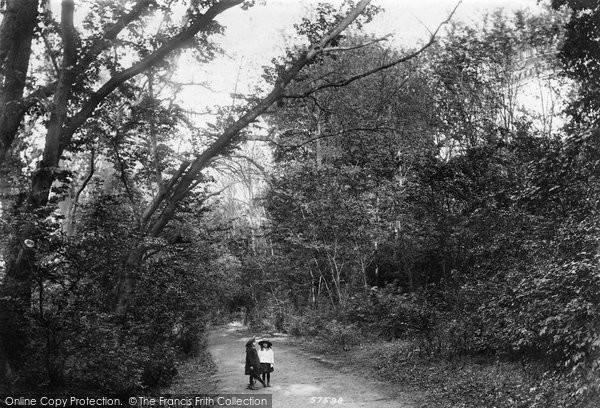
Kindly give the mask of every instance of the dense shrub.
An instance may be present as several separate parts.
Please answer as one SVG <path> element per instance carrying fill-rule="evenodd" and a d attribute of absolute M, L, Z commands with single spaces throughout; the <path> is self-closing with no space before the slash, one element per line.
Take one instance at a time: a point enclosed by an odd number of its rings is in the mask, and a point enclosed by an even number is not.
<path fill-rule="evenodd" d="M 73 338 L 68 345 L 69 350 L 63 350 L 70 353 L 65 361 L 64 372 L 65 383 L 75 385 L 79 388 L 114 392 L 135 391 L 143 385 L 142 376 L 145 367 L 149 360 L 148 348 L 139 347 L 136 337 L 124 335 L 118 325 L 106 324 L 99 319 L 91 326 L 86 327 L 84 331 L 71 334 Z"/>
<path fill-rule="evenodd" d="M 287 333 L 296 336 L 309 336 L 314 337 L 324 330 L 332 315 L 334 314 L 331 310 L 327 309 L 321 311 L 312 309 L 308 309 L 301 315 L 290 314 L 286 319 L 284 326 Z"/>
<path fill-rule="evenodd" d="M 141 377 L 142 383 L 145 387 L 155 389 L 158 387 L 165 387 L 171 384 L 171 382 L 177 373 L 175 355 L 175 351 L 172 347 L 166 346 L 156 348 L 149 356 L 149 360 L 144 366 L 144 370 Z"/>
<path fill-rule="evenodd" d="M 435 310 L 428 300 L 424 293 L 408 293 L 394 284 L 390 284 L 385 287 L 371 289 L 369 293 L 363 293 L 353 296 L 344 307 L 340 310 L 340 314 L 345 321 L 357 324 L 368 332 L 375 333 L 385 338 L 390 339 L 416 337 L 426 340 L 430 339 L 435 326 Z"/>
<path fill-rule="evenodd" d="M 326 324 L 323 328 L 317 335 L 317 339 L 325 344 L 331 345 L 346 350 L 353 346 L 360 344 L 363 337 L 357 325 L 351 324 L 344 324 L 336 320 L 333 320 Z"/>
<path fill-rule="evenodd" d="M 203 279 L 212 256 L 208 249 L 187 245 L 169 245 L 160 239 L 151 244 L 162 249 L 135 270 L 126 269 L 125 260 L 136 240 L 129 228 L 129 213 L 118 197 L 102 195 L 83 207 L 77 237 L 66 237 L 57 229 L 48 229 L 48 235 L 41 240 L 38 249 L 40 266 L 34 291 L 35 306 L 27 310 L 27 349 L 19 373 L 23 383 L 63 389 L 120 392 L 132 392 L 140 389 L 166 386 L 176 374 L 175 364 L 178 357 L 197 352 L 204 329 L 206 312 L 210 306 L 209 287 Z M 135 283 L 127 313 L 117 314 L 114 308 L 119 274 L 129 273 Z"/>

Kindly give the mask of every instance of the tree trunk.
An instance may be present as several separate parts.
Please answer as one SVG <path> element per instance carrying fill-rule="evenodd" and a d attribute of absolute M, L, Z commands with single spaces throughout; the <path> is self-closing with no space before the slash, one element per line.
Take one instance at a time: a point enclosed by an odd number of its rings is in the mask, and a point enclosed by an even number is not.
<path fill-rule="evenodd" d="M 141 270 L 143 258 L 146 250 L 143 245 L 139 245 L 130 251 L 128 257 L 125 262 L 125 266 L 121 272 L 117 289 L 116 298 L 116 303 L 115 312 L 120 315 L 126 314 L 134 291 L 134 285 L 135 275 Z"/>
<path fill-rule="evenodd" d="M 41 234 L 35 222 L 26 222 L 23 226 L 16 230 L 11 250 L 8 250 L 6 276 L 1 289 L 8 298 L 4 315 L 2 334 L 2 343 L 5 350 L 10 352 L 12 362 L 18 365 L 22 358 L 22 354 L 28 338 L 26 331 L 20 332 L 25 329 L 27 320 L 26 316 L 31 303 L 32 279 L 33 273 L 36 268 L 32 249 L 24 245 L 24 239 L 32 239 Z M 74 5 L 73 0 L 62 0 L 62 17 L 61 21 L 64 52 L 61 74 L 54 99 L 54 108 L 51 112 L 43 158 L 36 173 L 32 176 L 32 187 L 28 205 L 30 210 L 41 208 L 47 203 L 48 197 L 60 159 L 60 137 L 67 111 L 67 105 L 74 80 L 74 68 L 76 60 L 76 35 L 73 24 Z M 33 1 L 34 7 L 37 11 L 37 2 Z M 17 3 L 26 4 L 26 2 L 17 1 Z M 31 10 L 19 10 L 23 13 Z M 25 75 L 22 79 L 24 85 Z M 6 41 L 4 36 L 1 41 Z M 9 146 L 4 142 L 5 147 Z"/>
<path fill-rule="evenodd" d="M 24 224 L 11 240 L 11 244 L 7 252 L 7 272 L 0 288 L 0 382 L 11 378 L 22 360 L 27 343 L 27 324 L 26 315 L 31 306 L 32 296 L 32 284 L 35 262 L 33 249 L 26 246 L 24 241 L 33 235 L 34 229 L 30 224 Z"/>
<path fill-rule="evenodd" d="M 0 168 L 4 166 L 6 156 L 14 140 L 23 115 L 22 108 L 19 103 L 23 95 L 31 53 L 31 46 L 38 13 L 38 0 L 8 0 L 5 12 L 0 29 Z"/>
<path fill-rule="evenodd" d="M 56 178 L 56 174 L 64 148 L 61 139 L 67 114 L 67 106 L 76 77 L 77 47 L 77 35 L 73 24 L 74 0 L 62 0 L 61 33 L 63 41 L 63 56 L 59 80 L 54 97 L 54 105 L 50 115 L 50 119 L 46 136 L 46 142 L 42 160 L 38 166 L 38 171 L 32 176 L 32 184 L 31 199 L 34 207 L 40 207 L 46 204 L 52 184 Z"/>

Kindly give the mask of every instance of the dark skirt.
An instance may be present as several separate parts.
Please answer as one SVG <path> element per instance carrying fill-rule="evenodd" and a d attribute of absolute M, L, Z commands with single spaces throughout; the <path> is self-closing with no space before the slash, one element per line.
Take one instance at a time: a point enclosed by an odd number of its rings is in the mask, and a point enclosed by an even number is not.
<path fill-rule="evenodd" d="M 270 373 L 274 371 L 274 369 L 270 363 L 261 363 L 261 369 L 262 373 Z"/>

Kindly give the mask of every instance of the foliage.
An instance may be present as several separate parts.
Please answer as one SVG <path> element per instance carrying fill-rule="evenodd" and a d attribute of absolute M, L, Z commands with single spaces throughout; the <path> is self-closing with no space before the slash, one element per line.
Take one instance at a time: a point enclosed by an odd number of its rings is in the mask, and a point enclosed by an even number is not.
<path fill-rule="evenodd" d="M 30 362 L 31 353 L 24 348 L 38 344 L 40 332 L 48 335 L 40 352 L 48 357 L 39 377 L 51 382 L 90 383 L 108 389 L 130 389 L 167 383 L 174 374 L 172 363 L 176 345 L 193 352 L 211 297 L 217 310 L 248 309 L 257 304 L 256 291 L 241 282 L 246 265 L 257 277 L 261 267 L 247 254 L 237 253 L 225 243 L 214 245 L 214 236 L 200 232 L 199 221 L 206 209 L 212 177 L 202 173 L 218 157 L 230 157 L 261 114 L 282 97 L 287 85 L 335 39 L 326 34 L 332 29 L 341 32 L 366 9 L 367 3 L 346 2 L 340 10 L 321 6 L 317 23 L 325 36 L 306 50 L 288 54 L 270 91 L 247 99 L 246 106 L 216 109 L 216 122 L 198 130 L 175 102 L 183 85 L 174 80 L 179 58 L 185 54 L 203 65 L 223 53 L 215 38 L 225 31 L 216 18 L 234 5 L 247 10 L 255 1 L 99 1 L 91 4 L 80 22 L 79 6 L 68 0 L 62 2 L 60 23 L 36 1 L 8 3 L 0 31 L 2 72 L 11 75 L 1 75 L 0 164 L 3 173 L 8 163 L 12 181 L 29 179 L 22 197 L 6 201 L 7 207 L 19 214 L 35 214 L 11 225 L 2 290 L 3 307 L 0 316 L 4 325 L 0 342 L 0 381 L 11 375 L 31 377 L 23 368 Z M 65 370 L 66 341 L 63 337 L 83 315 L 95 313 L 107 319 L 98 325 L 103 329 L 118 328 L 117 344 L 112 339 L 80 354 L 97 352 L 99 377 L 107 367 L 101 365 L 111 353 L 121 356 L 132 350 L 130 372 L 116 371 L 103 382 L 97 377 L 87 378 L 80 372 Z M 36 149 L 34 158 L 25 157 L 33 136 L 44 135 L 43 150 Z M 204 287 L 198 283 L 203 278 L 214 278 L 220 284 Z M 222 300 L 214 290 L 232 289 L 231 295 Z M 18 50 L 18 58 L 6 57 L 8 48 Z M 44 229 L 45 217 L 52 220 L 51 232 Z M 53 248 L 39 244 L 52 236 Z M 183 22 L 177 17 L 177 10 L 186 10 Z M 34 292 L 38 308 L 30 311 Z M 221 279 L 231 270 L 236 270 L 231 279 Z M 370 20 L 374 9 L 368 9 L 364 19 Z M 189 245 L 198 237 L 204 245 Z M 207 272 L 208 265 L 217 267 L 216 273 Z M 12 71 L 18 72 L 18 81 L 12 81 Z M 28 143 L 12 143 L 22 137 Z M 65 332 L 57 328 L 64 322 Z M 12 330 L 22 324 L 23 331 Z"/>
<path fill-rule="evenodd" d="M 600 108 L 598 104 L 600 69 L 600 42 L 599 38 L 600 28 L 600 5 L 594 2 L 563 0 L 552 0 L 551 5 L 556 9 L 566 5 L 570 14 L 569 19 L 565 27 L 565 39 L 560 50 L 559 57 L 564 67 L 564 74 L 578 81 L 577 95 L 570 105 L 568 112 L 573 120 L 573 125 L 591 125 L 597 128 L 600 122 Z"/>
<path fill-rule="evenodd" d="M 362 365 L 366 364 L 377 376 L 397 384 L 405 389 L 426 390 L 419 402 L 418 406 L 439 408 L 454 407 L 477 407 L 490 406 L 510 408 L 521 407 L 539 408 L 552 406 L 569 407 L 589 407 L 578 398 L 574 399 L 568 396 L 574 391 L 571 384 L 564 377 L 544 374 L 543 368 L 533 364 L 520 364 L 469 358 L 446 360 L 424 358 L 414 351 L 414 345 L 404 342 L 396 342 L 385 344 L 378 343 L 353 355 L 357 364 Z"/>
<path fill-rule="evenodd" d="M 207 249 L 187 243 L 165 247 L 139 270 L 134 271 L 137 287 L 132 307 L 126 316 L 116 314 L 111 306 L 119 270 L 126 267 L 123 260 L 135 238 L 122 233 L 129 224 L 129 212 L 118 197 L 99 194 L 95 199 L 83 206 L 78 239 L 49 235 L 41 238 L 50 244 L 43 249 L 46 253 L 35 290 L 36 308 L 29 312 L 29 328 L 28 358 L 21 380 L 27 383 L 36 382 L 53 386 L 119 392 L 133 392 L 142 388 L 164 386 L 169 384 L 177 372 L 175 364 L 179 356 L 192 355 L 197 351 L 208 316 L 212 287 L 206 284 L 207 268 L 215 256 Z"/>
<path fill-rule="evenodd" d="M 288 319 L 285 325 L 285 328 L 287 332 L 295 336 L 303 336 L 314 337 L 325 330 L 325 328 L 330 321 L 335 318 L 334 313 L 330 311 L 322 312 L 320 313 L 314 310 L 309 310 L 301 316 L 295 315 L 288 316 Z"/>
<path fill-rule="evenodd" d="M 323 331 L 321 331 L 317 337 L 317 341 L 321 341 L 325 344 L 335 347 L 339 347 L 346 350 L 353 346 L 360 344 L 361 334 L 356 325 L 350 324 L 342 324 L 336 320 L 332 320 L 325 326 Z"/>
<path fill-rule="evenodd" d="M 482 358 L 507 364 L 518 359 L 536 367 L 534 378 L 511 379 L 500 370 L 486 370 L 482 382 L 473 382 L 469 373 L 451 391 L 462 395 L 455 403 L 507 406 L 562 406 L 570 398 L 574 407 L 592 399 L 598 389 L 598 269 L 597 248 L 598 146 L 595 132 L 568 135 L 553 134 L 554 128 L 538 123 L 539 117 L 515 103 L 519 85 L 519 57 L 523 49 L 549 50 L 560 45 L 563 17 L 554 13 L 533 17 L 519 12 L 510 19 L 496 12 L 480 27 L 454 25 L 448 36 L 417 63 L 357 81 L 338 89 L 336 75 L 377 59 L 386 59 L 391 50 L 360 45 L 368 40 L 350 37 L 346 43 L 356 48 L 353 61 L 333 56 L 314 65 L 270 121 L 279 135 L 275 151 L 276 167 L 265 200 L 271 224 L 268 231 L 285 262 L 281 264 L 280 279 L 295 271 L 295 287 L 305 299 L 294 309 L 299 316 L 288 319 L 288 329 L 295 334 L 320 336 L 335 344 L 333 333 L 352 345 L 353 334 L 362 331 L 409 342 L 420 356 L 433 359 Z M 557 62 L 550 60 L 537 68 L 556 76 Z M 552 380 L 560 384 L 559 391 L 551 389 Z"/>

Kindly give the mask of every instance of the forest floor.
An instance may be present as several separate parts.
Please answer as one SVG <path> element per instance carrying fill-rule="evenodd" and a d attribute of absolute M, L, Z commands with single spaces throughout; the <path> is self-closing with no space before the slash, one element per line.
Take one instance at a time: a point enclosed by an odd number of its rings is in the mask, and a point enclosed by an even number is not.
<path fill-rule="evenodd" d="M 363 377 L 362 372 L 334 359 L 327 359 L 320 355 L 301 348 L 290 338 L 284 335 L 268 333 L 253 334 L 241 325 L 232 324 L 228 326 L 213 328 L 208 339 L 208 351 L 217 367 L 210 368 L 214 373 L 207 379 L 207 366 L 198 366 L 199 362 L 189 363 L 180 368 L 179 378 L 168 391 L 173 394 L 192 394 L 207 393 L 230 394 L 272 394 L 273 408 L 296 408 L 312 406 L 342 406 L 346 408 L 366 407 L 381 408 L 404 408 L 415 407 L 418 396 L 402 392 L 392 384 Z M 275 370 L 271 375 L 271 388 L 259 388 L 256 392 L 247 390 L 248 377 L 244 375 L 245 351 L 245 342 L 254 335 L 259 339 L 263 336 L 272 341 L 275 354 Z"/>

